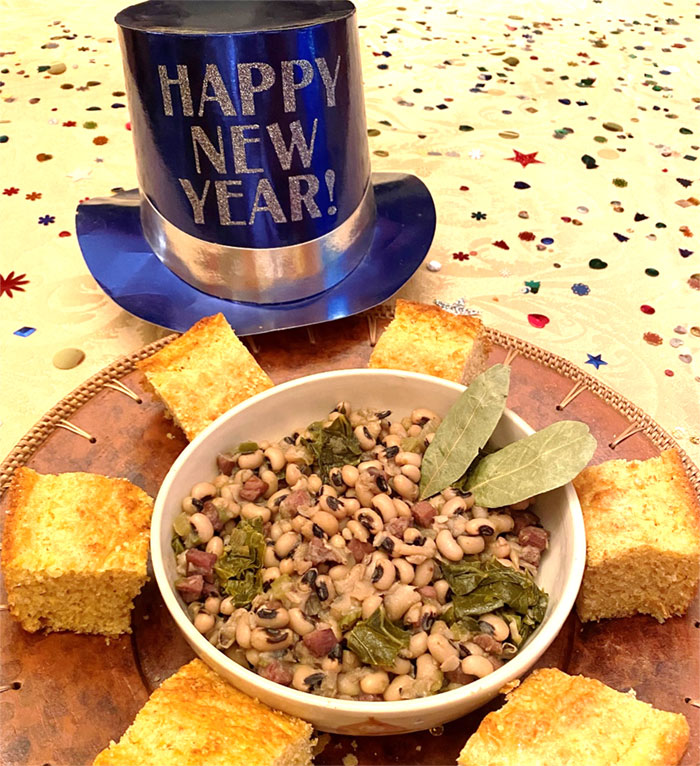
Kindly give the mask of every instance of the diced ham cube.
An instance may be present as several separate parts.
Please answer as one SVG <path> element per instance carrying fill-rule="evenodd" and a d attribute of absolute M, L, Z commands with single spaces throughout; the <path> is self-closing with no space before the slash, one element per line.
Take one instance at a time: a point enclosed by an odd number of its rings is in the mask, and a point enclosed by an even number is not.
<path fill-rule="evenodd" d="M 225 475 L 230 476 L 235 468 L 236 466 L 236 461 L 230 456 L 224 453 L 222 453 L 217 456 L 217 466 L 220 472 Z"/>
<path fill-rule="evenodd" d="M 283 663 L 275 660 L 260 671 L 260 675 L 271 681 L 288 686 L 292 683 L 293 674 L 290 665 L 287 663 Z"/>
<path fill-rule="evenodd" d="M 458 669 L 451 671 L 445 673 L 445 676 L 450 683 L 465 684 L 475 681 L 476 677 L 471 675 L 465 674 L 459 667 Z"/>
<path fill-rule="evenodd" d="M 188 576 L 193 575 L 200 575 L 209 582 L 213 582 L 213 567 L 217 560 L 216 554 L 206 552 L 195 548 L 186 550 L 187 572 Z"/>
<path fill-rule="evenodd" d="M 303 642 L 312 654 L 317 657 L 322 657 L 327 655 L 335 647 L 338 642 L 332 629 L 328 628 L 324 629 L 318 629 L 306 634 L 303 638 Z"/>
<path fill-rule="evenodd" d="M 363 542 L 354 537 L 346 546 L 354 558 L 356 563 L 359 563 L 363 560 L 364 556 L 373 552 L 374 548 L 372 544 L 368 542 Z"/>
<path fill-rule="evenodd" d="M 309 543 L 308 553 L 309 559 L 314 566 L 322 563 L 342 563 L 342 558 L 337 550 L 325 544 L 321 538 L 313 537 Z"/>
<path fill-rule="evenodd" d="M 539 549 L 533 546 L 524 546 L 520 553 L 520 560 L 530 564 L 536 567 L 539 566 L 541 553 Z"/>
<path fill-rule="evenodd" d="M 202 574 L 197 574 L 188 577 L 179 579 L 175 583 L 176 588 L 186 603 L 190 603 L 199 599 L 202 593 L 204 582 Z"/>
<path fill-rule="evenodd" d="M 311 495 L 305 490 L 295 490 L 285 497 L 280 504 L 280 510 L 289 514 L 297 514 L 300 506 L 307 506 L 311 505 Z"/>
<path fill-rule="evenodd" d="M 523 546 L 532 546 L 541 551 L 547 547 L 548 537 L 548 533 L 544 528 L 533 526 L 526 526 L 519 532 L 518 539 L 519 544 Z"/>
<path fill-rule="evenodd" d="M 224 525 L 219 516 L 218 510 L 212 501 L 206 501 L 203 506 L 201 511 L 211 522 L 215 532 L 220 532 Z"/>
<path fill-rule="evenodd" d="M 533 513 L 529 511 L 512 511 L 511 515 L 514 521 L 513 534 L 519 534 L 522 529 L 527 526 L 533 526 L 539 524 L 539 518 Z"/>
<path fill-rule="evenodd" d="M 269 485 L 258 477 L 257 476 L 253 476 L 244 483 L 240 493 L 240 498 L 251 502 L 256 500 L 267 492 Z"/>
<path fill-rule="evenodd" d="M 489 654 L 500 654 L 503 648 L 501 642 L 496 641 L 493 637 L 484 633 L 478 635 L 473 638 L 473 642 Z"/>
<path fill-rule="evenodd" d="M 412 515 L 415 522 L 419 526 L 425 528 L 430 527 L 434 518 L 437 514 L 437 512 L 433 506 L 427 501 L 420 501 L 411 508 Z"/>
<path fill-rule="evenodd" d="M 385 526 L 385 531 L 399 538 L 403 538 L 403 535 L 410 523 L 409 519 L 405 517 L 399 517 L 397 516 L 389 521 Z"/>

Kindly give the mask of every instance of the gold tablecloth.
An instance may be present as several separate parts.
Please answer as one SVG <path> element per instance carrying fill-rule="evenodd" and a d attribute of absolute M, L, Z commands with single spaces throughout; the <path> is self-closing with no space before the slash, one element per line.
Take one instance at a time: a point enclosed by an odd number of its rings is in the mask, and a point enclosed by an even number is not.
<path fill-rule="evenodd" d="M 700 80 L 697 6 L 690 0 L 671 2 L 503 2 L 358 0 L 372 168 L 416 173 L 430 186 L 438 210 L 438 227 L 430 254 L 400 295 L 424 301 L 463 302 L 482 313 L 484 322 L 570 359 L 645 409 L 700 463 Z M 107 0 L 94 4 L 67 0 L 38 4 L 13 0 L 4 4 L 4 30 L 0 65 L 0 227 L 0 348 L 2 355 L 0 409 L 0 453 L 5 454 L 45 410 L 98 369 L 168 332 L 127 314 L 106 297 L 87 271 L 75 237 L 74 214 L 78 200 L 137 185 L 114 15 L 123 3 Z M 69 370 L 54 367 L 54 354 L 67 347 L 84 351 L 84 362 Z"/>

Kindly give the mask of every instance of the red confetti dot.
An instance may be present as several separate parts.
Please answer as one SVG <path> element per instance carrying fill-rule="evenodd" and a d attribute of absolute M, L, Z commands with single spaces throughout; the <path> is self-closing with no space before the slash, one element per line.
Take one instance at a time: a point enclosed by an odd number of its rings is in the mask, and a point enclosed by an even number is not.
<path fill-rule="evenodd" d="M 665 375 L 668 377 L 672 377 L 674 376 L 674 372 L 672 370 L 668 369 L 665 370 Z"/>
<path fill-rule="evenodd" d="M 59 232 L 58 236 L 64 238 L 62 237 L 67 237 L 71 236 L 71 232 L 67 231 L 64 230 L 64 231 Z"/>
<path fill-rule="evenodd" d="M 548 317 L 542 314 L 528 314 L 528 321 L 532 326 L 540 329 L 545 327 L 550 321 Z"/>
<path fill-rule="evenodd" d="M 644 304 L 640 306 L 640 310 L 644 313 L 648 315 L 652 315 L 655 313 L 655 309 L 651 306 L 646 304 Z"/>
<path fill-rule="evenodd" d="M 461 187 L 460 185 L 460 190 L 463 191 L 468 191 L 470 187 L 463 185 Z"/>
<path fill-rule="evenodd" d="M 98 145 L 103 145 L 107 143 L 108 142 L 108 138 L 104 136 L 98 136 L 93 139 L 93 144 Z"/>
<path fill-rule="evenodd" d="M 131 124 L 132 123 L 128 122 L 125 124 L 125 128 L 129 131 L 131 131 Z"/>
<path fill-rule="evenodd" d="M 531 232 L 525 231 L 524 232 L 520 232 L 518 235 L 519 239 L 523 240 L 524 241 L 531 241 L 535 239 L 535 234 Z"/>

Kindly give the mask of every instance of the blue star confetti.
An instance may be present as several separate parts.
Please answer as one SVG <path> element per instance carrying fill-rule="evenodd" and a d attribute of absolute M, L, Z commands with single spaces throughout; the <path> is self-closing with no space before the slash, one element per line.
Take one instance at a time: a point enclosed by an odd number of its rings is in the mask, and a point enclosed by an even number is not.
<path fill-rule="evenodd" d="M 601 358 L 602 354 L 595 355 L 595 356 L 588 353 L 587 352 L 588 360 L 584 363 L 594 365 L 597 371 L 601 365 L 607 365 L 608 363 Z"/>

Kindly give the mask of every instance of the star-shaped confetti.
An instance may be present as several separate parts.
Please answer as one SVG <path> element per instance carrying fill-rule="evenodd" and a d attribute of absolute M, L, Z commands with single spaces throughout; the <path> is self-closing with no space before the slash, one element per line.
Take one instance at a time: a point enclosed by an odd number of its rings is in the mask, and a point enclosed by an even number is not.
<path fill-rule="evenodd" d="M 471 213 L 471 217 L 474 219 L 479 221 L 484 220 L 488 217 L 485 213 L 478 211 Z"/>
<path fill-rule="evenodd" d="M 67 177 L 71 178 L 75 182 L 86 179 L 93 173 L 92 169 L 75 168 L 75 170 L 67 174 Z"/>
<path fill-rule="evenodd" d="M 478 160 L 482 159 L 484 155 L 482 150 L 478 149 L 474 149 L 469 152 L 469 156 L 471 159 Z"/>
<path fill-rule="evenodd" d="M 535 159 L 538 152 L 534 152 L 529 154 L 518 152 L 520 151 L 513 149 L 515 156 L 510 158 L 505 158 L 510 161 L 518 162 L 523 168 L 530 164 L 543 164 L 540 160 Z"/>
<path fill-rule="evenodd" d="M 8 187 L 10 188 L 5 188 L 3 191 L 3 195 L 10 196 L 16 195 L 19 191 L 19 188 L 15 187 Z"/>
<path fill-rule="evenodd" d="M 600 358 L 603 356 L 600 354 L 596 355 L 592 355 L 587 352 L 588 360 L 584 363 L 594 365 L 597 371 L 601 365 L 607 365 L 608 363 Z"/>
<path fill-rule="evenodd" d="M 462 251 L 459 251 L 452 254 L 453 259 L 460 261 L 462 261 L 469 260 L 470 256 L 471 255 Z"/>
<path fill-rule="evenodd" d="M 25 279 L 26 274 L 21 274 L 15 275 L 15 271 L 11 271 L 6 277 L 0 276 L 0 297 L 5 293 L 9 298 L 13 297 L 12 291 L 23 292 L 25 291 L 23 285 L 28 284 L 29 280 Z"/>
<path fill-rule="evenodd" d="M 42 193 L 34 192 L 33 192 L 25 194 L 25 199 L 32 201 L 34 201 L 41 198 L 42 197 Z"/>

